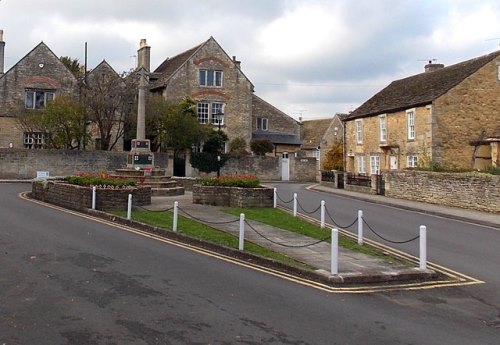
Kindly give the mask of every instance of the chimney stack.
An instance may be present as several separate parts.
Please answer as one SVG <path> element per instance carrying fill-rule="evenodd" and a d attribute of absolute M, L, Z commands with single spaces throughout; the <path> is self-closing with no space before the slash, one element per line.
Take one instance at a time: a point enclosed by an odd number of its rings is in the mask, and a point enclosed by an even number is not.
<path fill-rule="evenodd" d="M 140 46 L 138 52 L 137 50 L 138 56 L 138 66 L 136 67 L 140 68 L 142 67 L 145 68 L 149 73 L 150 69 L 150 53 L 151 47 L 147 45 L 146 40 L 147 39 L 141 39 L 140 42 Z"/>
<path fill-rule="evenodd" d="M 5 43 L 3 40 L 3 30 L 0 30 L 0 75 L 1 77 L 4 73 L 4 53 Z"/>
<path fill-rule="evenodd" d="M 428 64 L 424 66 L 424 69 L 426 73 L 428 72 L 432 72 L 436 70 L 438 70 L 444 68 L 444 64 L 442 64 L 432 63 L 431 59 Z"/>
<path fill-rule="evenodd" d="M 233 62 L 239 70 L 240 68 L 241 70 L 241 61 L 236 60 L 236 56 L 233 56 L 232 58 Z"/>

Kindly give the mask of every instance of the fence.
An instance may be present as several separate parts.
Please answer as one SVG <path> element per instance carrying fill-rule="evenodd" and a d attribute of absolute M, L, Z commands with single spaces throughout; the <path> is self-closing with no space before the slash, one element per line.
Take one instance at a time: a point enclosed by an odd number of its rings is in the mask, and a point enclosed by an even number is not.
<path fill-rule="evenodd" d="M 312 210 L 306 210 L 301 204 L 298 199 L 297 193 L 294 193 L 293 198 L 289 200 L 283 200 L 278 194 L 276 188 L 274 190 L 274 207 L 277 207 L 278 200 L 285 204 L 293 203 L 293 215 L 298 216 L 299 209 L 306 214 L 314 214 L 320 211 L 320 227 L 325 229 L 327 216 L 334 225 L 329 234 L 325 234 L 324 238 L 317 239 L 313 239 L 310 243 L 298 245 L 292 245 L 279 242 L 267 236 L 253 226 L 245 218 L 245 214 L 241 213 L 239 217 L 228 221 L 216 222 L 198 218 L 180 207 L 176 200 L 173 207 L 155 212 L 173 211 L 172 231 L 177 232 L 178 228 L 178 216 L 180 211 L 190 218 L 196 221 L 209 225 L 216 225 L 238 223 L 239 228 L 238 233 L 239 242 L 238 249 L 244 251 L 245 231 L 247 227 L 260 237 L 269 242 L 283 247 L 292 248 L 301 248 L 310 247 L 320 243 L 330 241 L 331 245 L 331 274 L 334 275 L 338 274 L 338 237 L 339 229 L 348 229 L 357 224 L 357 239 L 359 245 L 363 245 L 364 240 L 363 233 L 365 226 L 378 237 L 387 242 L 398 244 L 408 243 L 420 239 L 419 270 L 427 270 L 426 235 L 427 228 L 421 225 L 417 236 L 406 240 L 393 240 L 389 239 L 373 229 L 364 217 L 362 210 L 359 210 L 357 215 L 350 224 L 338 224 L 326 206 L 325 201 L 321 201 L 320 205 Z M 127 219 L 131 221 L 132 215 L 132 194 L 128 195 Z M 94 188 L 92 199 L 92 208 L 95 209 L 95 190 Z"/>

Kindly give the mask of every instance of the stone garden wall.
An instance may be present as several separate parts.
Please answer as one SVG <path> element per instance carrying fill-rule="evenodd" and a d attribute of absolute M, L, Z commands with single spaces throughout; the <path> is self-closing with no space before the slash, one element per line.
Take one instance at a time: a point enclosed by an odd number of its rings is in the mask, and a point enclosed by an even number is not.
<path fill-rule="evenodd" d="M 236 207 L 240 208 L 255 207 L 273 207 L 274 189 L 265 187 L 257 188 L 246 188 L 230 187 L 193 185 L 193 203 L 215 206 Z"/>

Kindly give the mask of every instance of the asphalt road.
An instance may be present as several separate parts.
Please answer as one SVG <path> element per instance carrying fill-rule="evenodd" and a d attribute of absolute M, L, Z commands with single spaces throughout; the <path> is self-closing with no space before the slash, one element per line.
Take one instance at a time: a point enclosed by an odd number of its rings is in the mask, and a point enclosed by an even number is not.
<path fill-rule="evenodd" d="M 359 295 L 331 294 L 173 245 L 137 235 L 114 227 L 20 199 L 17 193 L 29 189 L 29 185 L 0 184 L 0 344 L 331 344 L 497 344 L 500 332 L 495 323 L 499 308 L 484 301 L 473 304 L 475 310 L 456 307 L 472 304 L 469 287 L 412 292 L 406 291 Z"/>

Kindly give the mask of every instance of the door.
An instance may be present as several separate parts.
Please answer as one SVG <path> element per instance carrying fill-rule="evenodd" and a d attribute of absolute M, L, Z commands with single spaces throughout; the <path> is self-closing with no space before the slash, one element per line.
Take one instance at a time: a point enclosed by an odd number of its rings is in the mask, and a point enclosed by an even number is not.
<path fill-rule="evenodd" d="M 398 168 L 398 163 L 397 156 L 390 156 L 390 170 L 397 170 Z"/>
<path fill-rule="evenodd" d="M 289 161 L 288 154 L 289 153 L 285 152 L 283 153 L 282 154 L 282 162 L 281 167 L 282 167 L 281 171 L 282 181 L 289 181 Z"/>

